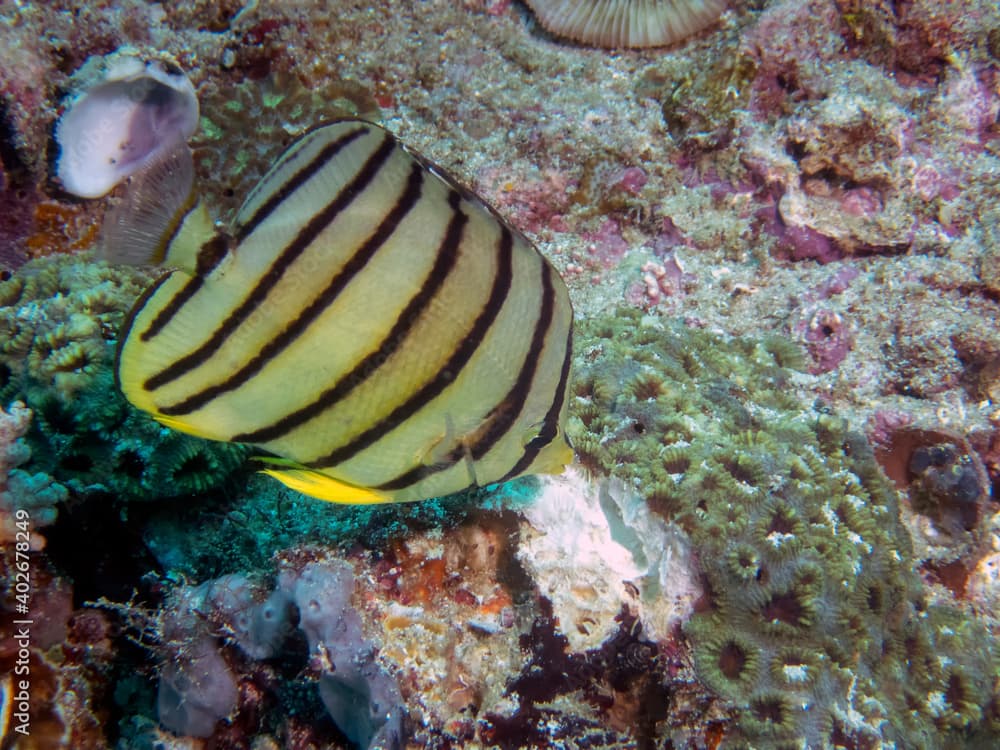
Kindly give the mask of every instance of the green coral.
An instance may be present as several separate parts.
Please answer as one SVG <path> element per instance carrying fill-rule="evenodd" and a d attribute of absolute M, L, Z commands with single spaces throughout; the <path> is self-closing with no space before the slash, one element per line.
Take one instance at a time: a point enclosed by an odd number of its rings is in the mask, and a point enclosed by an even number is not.
<path fill-rule="evenodd" d="M 795 394 L 795 373 L 783 365 L 803 362 L 788 345 L 775 340 L 725 339 L 707 331 L 666 326 L 661 320 L 622 310 L 614 317 L 579 325 L 574 399 L 568 430 L 581 461 L 598 471 L 617 475 L 641 490 L 653 508 L 682 525 L 690 535 L 708 591 L 707 604 L 686 624 L 697 671 L 706 685 L 737 707 L 739 737 L 729 736 L 731 746 L 804 747 L 861 746 L 934 747 L 994 739 L 990 706 L 995 703 L 997 659 L 980 624 L 965 615 L 945 608 L 926 608 L 913 561 L 909 536 L 899 520 L 895 493 L 883 477 L 865 440 L 848 429 L 844 421 L 820 409 L 804 410 Z"/>
<path fill-rule="evenodd" d="M 240 466 L 247 451 L 242 446 L 205 441 L 168 430 L 126 403 L 114 383 L 113 362 L 117 333 L 131 305 L 151 279 L 147 272 L 64 256 L 52 256 L 27 263 L 10 278 L 0 283 L 0 404 L 21 400 L 33 411 L 32 426 L 25 437 L 32 458 L 18 470 L 38 483 L 46 477 L 76 493 L 108 492 L 127 500 L 194 494 L 218 486 Z"/>

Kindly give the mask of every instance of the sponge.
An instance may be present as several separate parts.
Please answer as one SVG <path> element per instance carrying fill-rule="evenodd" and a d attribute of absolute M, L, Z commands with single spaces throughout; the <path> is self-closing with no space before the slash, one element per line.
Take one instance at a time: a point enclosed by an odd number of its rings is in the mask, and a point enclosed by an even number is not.
<path fill-rule="evenodd" d="M 320 697 L 337 726 L 351 741 L 364 748 L 389 748 L 400 746 L 402 730 L 402 699 L 396 682 L 376 661 L 373 647 L 363 636 L 360 618 L 351 605 L 354 583 L 353 567 L 344 560 L 309 563 L 297 576 L 290 572 L 284 573 L 278 587 L 289 591 L 300 612 L 300 627 L 306 636 L 311 653 L 325 656 L 319 686 Z"/>

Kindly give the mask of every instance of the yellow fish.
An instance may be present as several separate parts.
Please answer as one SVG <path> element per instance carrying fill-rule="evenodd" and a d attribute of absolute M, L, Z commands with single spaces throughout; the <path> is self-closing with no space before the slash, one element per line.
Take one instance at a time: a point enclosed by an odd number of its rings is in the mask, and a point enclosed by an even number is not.
<path fill-rule="evenodd" d="M 565 285 L 549 262 L 485 203 L 377 125 L 362 120 L 341 120 L 312 130 L 291 146 L 249 195 L 229 232 L 218 232 L 195 193 L 190 151 L 183 145 L 133 179 L 105 224 L 104 253 L 113 260 L 173 267 L 140 297 L 121 335 L 117 366 L 118 384 L 129 401 L 169 427 L 209 439 L 253 444 L 267 452 L 265 472 L 298 491 L 329 501 L 355 503 L 420 500 L 533 473 L 558 473 L 573 457 L 563 433 L 571 358 L 572 308 Z"/>

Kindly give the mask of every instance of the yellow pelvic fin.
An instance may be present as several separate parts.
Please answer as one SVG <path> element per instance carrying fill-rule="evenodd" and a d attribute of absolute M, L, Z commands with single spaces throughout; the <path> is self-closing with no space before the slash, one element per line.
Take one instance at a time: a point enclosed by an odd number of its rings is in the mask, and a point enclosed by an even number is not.
<path fill-rule="evenodd" d="M 263 469 L 261 473 L 271 476 L 297 492 L 325 501 L 344 504 L 373 504 L 394 502 L 390 495 L 371 489 L 349 484 L 289 460 L 267 457 L 255 457 L 256 460 L 276 467 Z"/>
<path fill-rule="evenodd" d="M 159 423 L 171 429 L 198 437 L 207 439 L 218 440 L 218 438 L 208 434 L 201 430 L 197 427 L 186 422 L 184 420 L 152 412 L 151 415 Z"/>

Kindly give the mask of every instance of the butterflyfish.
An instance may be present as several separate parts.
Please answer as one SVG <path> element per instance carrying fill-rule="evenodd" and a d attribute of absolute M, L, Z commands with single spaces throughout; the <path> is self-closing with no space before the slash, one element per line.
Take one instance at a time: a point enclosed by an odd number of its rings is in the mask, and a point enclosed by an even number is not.
<path fill-rule="evenodd" d="M 333 502 L 359 503 L 420 500 L 536 473 L 559 473 L 573 456 L 564 434 L 572 340 L 572 307 L 565 284 L 547 258 L 482 200 L 377 124 L 348 118 L 317 127 L 291 145 L 247 197 L 231 226 L 220 231 L 195 193 L 191 152 L 183 143 L 132 179 L 105 222 L 103 248 L 109 260 L 169 266 L 137 301 L 120 336 L 116 371 L 119 387 L 130 402 L 170 428 L 209 439 L 251 444 L 262 449 L 263 472 L 302 493 Z"/>

